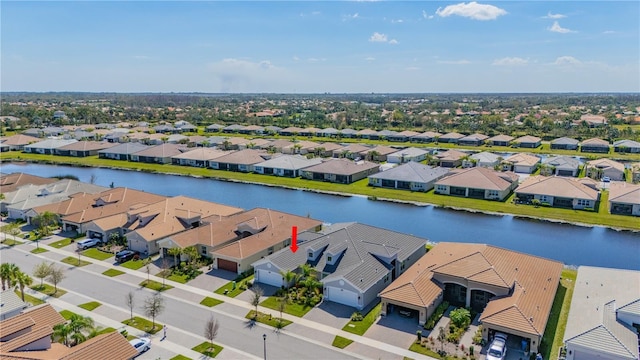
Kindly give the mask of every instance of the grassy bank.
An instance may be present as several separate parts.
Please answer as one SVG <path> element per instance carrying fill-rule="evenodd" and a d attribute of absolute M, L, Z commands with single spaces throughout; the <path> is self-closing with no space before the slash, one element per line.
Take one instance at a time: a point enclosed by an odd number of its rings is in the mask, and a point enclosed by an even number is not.
<path fill-rule="evenodd" d="M 334 193 L 345 195 L 359 195 L 366 196 L 372 199 L 431 204 L 438 207 L 503 214 L 508 214 L 539 219 L 591 225 L 599 225 L 619 229 L 640 230 L 640 224 L 635 217 L 609 214 L 605 206 L 598 212 L 594 212 L 546 207 L 537 207 L 525 205 L 517 205 L 512 202 L 513 195 L 503 202 L 464 198 L 451 196 L 439 195 L 431 191 L 425 193 L 391 189 L 376 188 L 368 186 L 368 180 L 364 179 L 349 185 L 308 180 L 297 178 L 287 178 L 272 176 L 173 165 L 152 164 L 102 159 L 95 156 L 83 158 L 32 154 L 25 154 L 18 152 L 7 152 L 2 161 L 9 159 L 18 159 L 50 164 L 103 167 L 159 173 L 165 173 L 190 176 L 204 177 L 222 180 L 243 182 L 323 192 Z M 119 187 L 125 184 L 114 184 Z"/>

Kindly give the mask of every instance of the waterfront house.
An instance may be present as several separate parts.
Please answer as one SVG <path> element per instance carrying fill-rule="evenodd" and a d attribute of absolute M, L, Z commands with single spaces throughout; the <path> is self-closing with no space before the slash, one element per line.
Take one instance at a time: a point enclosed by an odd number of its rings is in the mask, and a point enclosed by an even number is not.
<path fill-rule="evenodd" d="M 494 332 L 499 331 L 507 334 L 519 344 L 524 341 L 531 353 L 537 353 L 543 337 L 563 268 L 562 263 L 489 245 L 441 242 L 436 245 L 396 280 L 380 292 L 382 316 L 390 316 L 396 311 L 413 311 L 417 316 L 417 323 L 424 325 L 440 303 L 445 300 L 451 305 L 458 307 L 469 307 L 480 313 L 480 321 L 482 325 L 482 337 L 486 342 Z"/>
<path fill-rule="evenodd" d="M 262 208 L 257 208 L 224 217 L 216 216 L 204 218 L 201 226 L 168 237 L 160 241 L 161 252 L 163 257 L 167 256 L 167 250 L 174 247 L 185 248 L 189 246 L 196 246 L 199 254 L 212 259 L 212 267 L 216 269 L 227 270 L 237 274 L 250 270 L 252 263 L 282 249 L 291 251 L 287 248 L 291 245 L 292 227 L 296 226 L 299 232 L 321 230 L 322 222 L 317 220 L 273 210 Z"/>
<path fill-rule="evenodd" d="M 366 161 L 359 161 L 355 162 L 347 159 L 329 159 L 319 164 L 303 169 L 301 176 L 306 179 L 313 180 L 325 181 L 344 184 L 349 184 L 359 180 L 363 179 L 372 174 L 379 172 L 379 164 Z"/>
<path fill-rule="evenodd" d="M 538 137 L 526 135 L 518 138 L 514 140 L 513 141 L 516 146 L 523 148 L 536 148 L 540 146 L 541 144 L 542 139 Z"/>
<path fill-rule="evenodd" d="M 48 178 L 32 175 L 25 173 L 17 172 L 19 173 L 4 174 L 0 174 L 0 189 L 3 194 L 9 193 L 17 190 L 19 187 L 27 185 L 35 185 L 33 186 L 49 184 L 59 181 L 58 179 L 54 178 Z"/>
<path fill-rule="evenodd" d="M 451 171 L 449 175 L 439 180 L 435 184 L 435 194 L 467 197 L 481 199 L 503 201 L 518 184 L 518 175 L 510 172 L 498 172 L 491 169 L 480 167 L 475 167 L 466 169 L 456 169 Z"/>
<path fill-rule="evenodd" d="M 211 125 L 210 125 L 205 128 L 205 132 L 219 132 L 225 127 L 219 124 L 213 124 Z"/>
<path fill-rule="evenodd" d="M 608 177 L 612 180 L 619 181 L 623 181 L 625 178 L 625 166 L 621 163 L 610 159 L 604 158 L 602 159 L 592 160 L 587 162 L 585 165 L 586 169 L 586 176 L 593 178 L 598 180 L 604 177 Z"/>
<path fill-rule="evenodd" d="M 552 150 L 577 150 L 578 148 L 579 142 L 578 140 L 566 137 L 562 137 L 553 140 L 550 142 L 550 146 Z"/>
<path fill-rule="evenodd" d="M 600 192 L 596 189 L 597 184 L 590 178 L 578 179 L 565 177 L 547 176 L 532 176 L 525 179 L 518 187 L 515 191 L 517 201 L 523 203 L 531 204 L 536 200 L 542 205 L 553 207 L 576 209 L 597 209 L 600 198 Z"/>
<path fill-rule="evenodd" d="M 100 150 L 107 149 L 117 144 L 107 142 L 89 141 L 80 141 L 59 147 L 54 150 L 55 155 L 79 157 L 96 156 Z"/>
<path fill-rule="evenodd" d="M 640 142 L 635 141 L 631 140 L 621 140 L 614 142 L 613 147 L 614 145 L 614 151 L 618 153 L 640 153 Z"/>
<path fill-rule="evenodd" d="M 31 136 L 22 134 L 17 134 L 4 138 L 2 141 L 2 145 L 8 146 L 10 151 L 23 151 L 25 146 L 41 141 L 41 139 L 36 137 Z"/>
<path fill-rule="evenodd" d="M 340 132 L 337 129 L 329 127 L 321 130 L 317 132 L 317 136 L 324 137 L 332 137 L 330 138 L 336 137 L 338 136 Z"/>
<path fill-rule="evenodd" d="M 458 139 L 458 145 L 465 146 L 479 146 L 483 145 L 485 140 L 489 138 L 489 137 L 483 134 L 475 133 Z"/>
<path fill-rule="evenodd" d="M 187 147 L 183 145 L 167 143 L 150 147 L 132 154 L 129 161 L 149 163 L 170 164 L 173 157 L 187 151 Z"/>
<path fill-rule="evenodd" d="M 597 138 L 592 138 L 582 141 L 580 148 L 580 152 L 599 153 L 608 153 L 610 149 L 610 146 L 608 141 Z"/>
<path fill-rule="evenodd" d="M 357 137 L 364 139 L 375 140 L 379 140 L 380 138 L 377 131 L 370 129 L 365 129 L 358 131 L 356 134 Z"/>
<path fill-rule="evenodd" d="M 439 153 L 435 155 L 438 160 L 439 166 L 444 167 L 454 168 L 460 166 L 461 166 L 462 162 L 465 157 L 470 156 L 466 153 L 453 149 L 447 151 Z"/>
<path fill-rule="evenodd" d="M 415 162 L 409 162 L 399 166 L 368 176 L 370 186 L 400 189 L 414 191 L 427 191 L 433 188 L 436 181 L 440 180 L 449 173 L 450 169 L 439 167 L 433 167 Z"/>
<path fill-rule="evenodd" d="M 560 176 L 566 176 L 575 177 L 579 175 L 580 169 L 580 161 L 574 157 L 564 156 L 557 156 L 553 157 L 550 157 L 544 160 L 540 168 L 540 174 L 542 175 L 549 176 L 553 175 Z"/>
<path fill-rule="evenodd" d="M 199 147 L 179 154 L 172 157 L 172 163 L 178 165 L 200 167 L 208 167 L 210 161 L 225 155 L 229 154 L 230 152 L 212 148 L 204 147 Z"/>
<path fill-rule="evenodd" d="M 457 143 L 459 139 L 463 138 L 466 136 L 455 132 L 451 132 L 446 134 L 442 135 L 438 138 L 438 142 L 447 143 Z"/>
<path fill-rule="evenodd" d="M 300 176 L 301 170 L 311 166 L 320 164 L 323 161 L 319 158 L 315 158 L 309 159 L 300 155 L 282 155 L 253 165 L 255 173 L 266 175 L 271 175 L 295 178 Z"/>
<path fill-rule="evenodd" d="M 281 250 L 253 263 L 256 282 L 279 287 L 293 284 L 285 284 L 282 274 L 288 271 L 299 272 L 300 265 L 307 264 L 313 268 L 323 286 L 323 301 L 335 302 L 361 310 L 377 299 L 377 294 L 419 259 L 425 252 L 426 239 L 358 223 L 342 223 L 330 226 L 317 233 L 300 234 L 300 238 L 309 240 L 301 242 L 299 251 L 293 253 L 288 249 Z"/>
<path fill-rule="evenodd" d="M 371 161 L 381 162 L 388 161 L 388 156 L 398 151 L 396 148 L 394 148 L 382 145 L 377 146 L 360 152 L 359 154 L 361 158 L 366 160 Z"/>
<path fill-rule="evenodd" d="M 518 153 L 504 159 L 502 162 L 502 169 L 505 171 L 513 171 L 517 173 L 521 173 L 530 174 L 534 172 L 537 168 L 541 160 L 540 158 L 534 155 L 523 153 Z"/>
<path fill-rule="evenodd" d="M 289 127 L 279 130 L 279 134 L 282 136 L 295 136 L 304 131 L 304 129 L 297 127 Z"/>
<path fill-rule="evenodd" d="M 513 142 L 514 137 L 508 135 L 502 134 L 491 137 L 491 138 L 487 139 L 488 144 L 494 146 L 510 146 L 511 142 L 512 140 Z"/>
<path fill-rule="evenodd" d="M 637 185 L 624 182 L 612 182 L 609 187 L 609 203 L 610 213 L 613 214 L 625 215 L 640 216 L 640 185 Z"/>
<path fill-rule="evenodd" d="M 56 149 L 61 147 L 67 145 L 77 142 L 77 140 L 73 139 L 47 139 L 38 142 L 23 146 L 23 151 L 26 153 L 45 154 L 50 155 L 54 154 Z"/>
<path fill-rule="evenodd" d="M 420 162 L 426 160 L 429 153 L 426 149 L 410 147 L 400 150 L 396 150 L 394 153 L 387 155 L 387 162 L 391 163 L 400 164 L 411 162 Z"/>
<path fill-rule="evenodd" d="M 210 169 L 225 170 L 249 173 L 254 171 L 254 165 L 262 162 L 272 157 L 271 155 L 264 151 L 252 149 L 245 149 L 243 150 L 235 151 L 208 161 Z"/>
<path fill-rule="evenodd" d="M 585 266 L 579 266 L 563 339 L 566 350 L 566 360 L 606 359 L 611 360 L 635 360 L 639 358 L 638 324 L 640 324 L 640 271 Z"/>
<path fill-rule="evenodd" d="M 125 160 L 130 160 L 132 155 L 133 154 L 144 150 L 150 148 L 150 146 L 139 143 L 133 143 L 127 142 L 105 149 L 98 151 L 98 156 L 102 159 Z"/>
<path fill-rule="evenodd" d="M 489 168 L 493 168 L 499 165 L 502 158 L 498 155 L 490 152 L 481 152 L 469 156 L 469 160 L 463 160 L 462 167 L 470 167 L 477 166 Z"/>
<path fill-rule="evenodd" d="M 386 139 L 387 141 L 396 142 L 404 142 L 411 141 L 411 139 L 415 136 L 419 135 L 420 133 L 414 131 L 406 130 L 398 133 L 386 135 Z"/>
<path fill-rule="evenodd" d="M 435 141 L 443 134 L 441 134 L 437 132 L 428 131 L 414 136 L 410 139 L 411 142 L 422 143 L 430 143 Z"/>
<path fill-rule="evenodd" d="M 340 136 L 344 137 L 345 138 L 353 138 L 357 137 L 357 133 L 358 133 L 356 130 L 348 128 L 344 129 L 341 129 L 340 132 Z"/>

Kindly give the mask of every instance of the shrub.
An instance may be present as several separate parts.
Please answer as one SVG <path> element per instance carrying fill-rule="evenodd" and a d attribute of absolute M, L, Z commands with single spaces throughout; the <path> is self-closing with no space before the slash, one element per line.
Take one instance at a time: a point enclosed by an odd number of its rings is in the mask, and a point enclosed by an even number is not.
<path fill-rule="evenodd" d="M 351 316 L 351 321 L 362 321 L 364 317 L 360 312 L 356 311 Z"/>
<path fill-rule="evenodd" d="M 449 304 L 447 301 L 443 301 L 436 309 L 434 312 L 427 321 L 423 327 L 427 330 L 432 330 L 443 315 L 446 310 L 449 306 Z"/>
<path fill-rule="evenodd" d="M 457 308 L 459 309 L 452 310 L 449 315 L 451 320 L 452 324 L 459 328 L 466 328 L 471 322 L 471 316 L 470 311 L 464 308 Z"/>
<path fill-rule="evenodd" d="M 482 334 L 482 326 L 480 325 L 477 330 L 472 339 L 473 344 L 480 345 L 481 345 L 483 341 Z"/>
<path fill-rule="evenodd" d="M 469 355 L 472 356 L 474 355 L 474 347 L 473 345 L 469 347 Z"/>

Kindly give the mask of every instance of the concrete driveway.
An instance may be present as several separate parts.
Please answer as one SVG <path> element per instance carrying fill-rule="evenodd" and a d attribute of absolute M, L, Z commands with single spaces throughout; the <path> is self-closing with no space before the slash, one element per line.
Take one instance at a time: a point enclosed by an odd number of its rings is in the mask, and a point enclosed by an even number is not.
<path fill-rule="evenodd" d="M 325 301 L 308 312 L 304 317 L 306 319 L 327 325 L 339 329 L 345 326 L 349 321 L 352 313 L 356 311 L 354 308 L 329 301 Z"/>
<path fill-rule="evenodd" d="M 396 346 L 404 348 L 409 348 L 416 339 L 416 332 L 420 330 L 424 331 L 423 327 L 418 325 L 418 321 L 415 317 L 409 318 L 401 316 L 396 312 L 383 317 L 379 317 L 377 321 L 371 326 L 364 336 L 370 338 L 380 341 L 383 341 Z"/>

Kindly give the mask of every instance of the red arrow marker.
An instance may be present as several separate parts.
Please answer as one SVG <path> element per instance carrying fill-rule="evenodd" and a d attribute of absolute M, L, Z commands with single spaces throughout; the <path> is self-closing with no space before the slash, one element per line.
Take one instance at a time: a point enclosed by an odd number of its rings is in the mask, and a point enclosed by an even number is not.
<path fill-rule="evenodd" d="M 294 253 L 298 250 L 297 241 L 297 228 L 298 227 L 294 226 L 292 228 L 291 244 L 290 248 L 293 253 Z"/>

